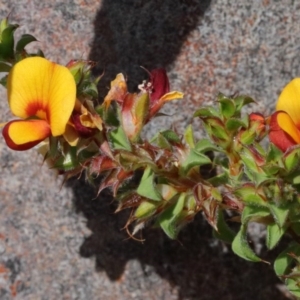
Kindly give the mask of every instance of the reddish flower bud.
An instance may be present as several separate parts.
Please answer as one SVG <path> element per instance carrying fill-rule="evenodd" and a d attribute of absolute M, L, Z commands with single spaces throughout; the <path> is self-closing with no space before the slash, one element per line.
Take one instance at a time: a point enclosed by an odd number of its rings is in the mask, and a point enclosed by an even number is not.
<path fill-rule="evenodd" d="M 93 128 L 83 126 L 80 120 L 80 114 L 75 112 L 75 113 L 72 114 L 71 119 L 74 126 L 79 136 L 84 137 L 86 138 L 91 136 L 95 133 L 95 129 Z"/>
<path fill-rule="evenodd" d="M 165 69 L 159 68 L 161 69 L 155 69 L 150 72 L 150 80 L 152 88 L 152 92 L 150 94 L 150 99 L 151 103 L 158 101 L 161 97 L 170 91 L 169 82 Z"/>

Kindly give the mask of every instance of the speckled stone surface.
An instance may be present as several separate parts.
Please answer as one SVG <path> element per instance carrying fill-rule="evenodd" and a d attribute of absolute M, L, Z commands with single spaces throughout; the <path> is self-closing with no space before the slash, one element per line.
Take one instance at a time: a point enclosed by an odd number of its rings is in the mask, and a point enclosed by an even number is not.
<path fill-rule="evenodd" d="M 247 263 L 232 255 L 229 249 L 212 238 L 211 231 L 200 216 L 183 230 L 177 241 L 170 241 L 160 230 L 148 229 L 143 233 L 146 240 L 143 244 L 128 239 L 122 228 L 126 219 L 126 212 L 116 215 L 107 192 L 96 199 L 94 190 L 81 181 L 72 180 L 61 188 L 62 181 L 42 164 L 42 160 L 33 150 L 21 153 L 8 150 L 4 142 L 0 138 L 0 299 L 168 299 L 200 299 L 204 300 L 225 299 L 291 299 L 267 265 Z M 49 59 L 64 64 L 72 58 L 88 58 L 99 62 L 94 72 L 100 75 L 105 69 L 105 75 L 99 87 L 100 94 L 104 95 L 111 80 L 116 73 L 121 71 L 127 74 L 131 89 L 146 76 L 139 65 L 149 68 L 164 67 L 168 70 L 172 87 L 185 93 L 184 101 L 167 104 L 165 111 L 173 116 L 167 120 L 158 117 L 148 129 L 148 135 L 173 123 L 180 129 L 189 124 L 194 109 L 202 103 L 211 103 L 218 91 L 230 94 L 236 92 L 252 95 L 258 103 L 254 110 L 271 112 L 279 92 L 287 82 L 300 73 L 300 29 L 299 25 L 300 3 L 290 0 L 257 0 L 253 1 L 205 0 L 133 0 L 71 1 L 2 0 L 0 6 L 0 18 L 11 12 L 10 20 L 21 25 L 19 33 L 32 33 L 39 41 L 34 47 L 40 47 Z M 7 105 L 5 91 L 1 88 L 0 120 L 5 121 L 11 118 Z M 262 248 L 261 252 L 262 258 L 273 259 L 276 253 L 268 253 Z"/>

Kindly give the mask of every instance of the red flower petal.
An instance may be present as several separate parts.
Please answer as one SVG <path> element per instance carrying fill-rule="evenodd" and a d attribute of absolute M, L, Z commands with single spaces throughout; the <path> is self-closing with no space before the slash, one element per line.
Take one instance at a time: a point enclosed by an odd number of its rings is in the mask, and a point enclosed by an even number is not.
<path fill-rule="evenodd" d="M 46 121 L 42 120 L 15 120 L 7 123 L 3 129 L 2 134 L 9 148 L 19 151 L 27 150 L 33 147 L 51 135 L 51 130 L 49 125 Z"/>
<path fill-rule="evenodd" d="M 269 127 L 270 127 L 269 132 L 269 138 L 272 143 L 284 152 L 290 147 L 296 145 L 297 143 L 294 139 L 279 126 L 278 121 L 278 115 L 281 114 L 285 114 L 285 112 L 279 111 L 271 115 Z"/>
<path fill-rule="evenodd" d="M 152 103 L 157 101 L 158 100 L 164 95 L 170 91 L 169 82 L 165 69 L 159 68 L 161 69 L 155 69 L 150 72 L 150 79 L 152 87 L 152 91 L 150 94 L 150 99 Z"/>

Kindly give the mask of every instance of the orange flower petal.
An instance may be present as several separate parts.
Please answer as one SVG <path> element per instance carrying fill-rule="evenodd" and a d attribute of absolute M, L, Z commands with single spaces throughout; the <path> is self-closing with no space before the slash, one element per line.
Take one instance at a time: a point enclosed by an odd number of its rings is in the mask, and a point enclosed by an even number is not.
<path fill-rule="evenodd" d="M 2 132 L 4 138 L 9 148 L 20 151 L 29 149 L 33 147 L 51 135 L 51 131 L 49 125 L 46 121 L 42 120 L 15 120 L 6 124 Z"/>
<path fill-rule="evenodd" d="M 296 78 L 291 81 L 291 82 L 287 84 L 280 95 L 277 103 L 276 108 L 277 111 L 281 110 L 286 112 L 291 118 L 296 126 L 300 129 L 300 78 Z"/>
<path fill-rule="evenodd" d="M 174 91 L 170 92 L 164 95 L 160 98 L 160 102 L 161 101 L 165 102 L 178 99 L 182 99 L 184 95 L 183 93 L 177 91 Z"/>
<path fill-rule="evenodd" d="M 105 107 L 107 110 L 113 100 L 121 102 L 123 102 L 125 95 L 126 97 L 127 91 L 127 85 L 124 77 L 123 74 L 119 73 L 116 77 L 111 83 L 111 88 L 104 100 Z"/>
<path fill-rule="evenodd" d="M 63 136 L 70 146 L 76 146 L 79 140 L 79 136 L 76 130 L 73 125 L 69 124 L 67 124 L 66 129 Z"/>
<path fill-rule="evenodd" d="M 19 62 L 14 66 L 9 74 L 7 87 L 9 104 L 13 114 L 21 118 L 26 118 L 35 116 L 46 121 L 50 124 L 51 131 L 53 136 L 57 136 L 63 134 L 67 123 L 70 117 L 74 107 L 76 98 L 76 85 L 73 77 L 69 70 L 65 67 L 54 63 L 40 57 L 30 57 Z"/>

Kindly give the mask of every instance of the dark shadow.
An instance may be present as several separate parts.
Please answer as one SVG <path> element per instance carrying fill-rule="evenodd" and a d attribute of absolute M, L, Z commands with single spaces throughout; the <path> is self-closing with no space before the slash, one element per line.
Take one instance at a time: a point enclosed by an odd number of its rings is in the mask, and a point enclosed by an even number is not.
<path fill-rule="evenodd" d="M 80 255 L 87 258 L 96 257 L 96 271 L 105 271 L 111 280 L 117 280 L 123 274 L 126 263 L 133 258 L 139 260 L 143 266 L 151 266 L 160 276 L 179 288 L 180 298 L 208 300 L 215 299 L 286 299 L 274 286 L 279 282 L 269 265 L 248 263 L 234 255 L 229 251 L 223 251 L 222 244 L 211 237 L 211 229 L 200 215 L 180 233 L 177 241 L 170 240 L 161 230 L 148 228 L 143 231 L 144 244 L 130 239 L 123 228 L 130 212 L 126 211 L 115 214 L 116 204 L 107 190 L 103 191 L 100 196 L 95 199 L 96 191 L 82 180 L 69 180 L 68 185 L 74 189 L 74 205 L 78 213 L 82 213 L 87 218 L 87 226 L 93 233 L 86 238 L 80 249 Z M 129 77 L 129 86 L 131 90 L 147 76 L 141 65 L 150 70 L 159 67 L 168 68 L 175 60 L 188 34 L 196 27 L 204 12 L 210 6 L 210 0 L 103 0 L 101 8 L 95 19 L 95 35 L 89 59 L 99 62 L 94 71 L 97 76 L 106 71 L 99 85 L 100 99 L 106 94 L 111 80 L 121 71 Z M 147 272 L 145 267 L 145 277 Z"/>
<path fill-rule="evenodd" d="M 101 8 L 97 15 L 94 23 L 95 29 L 95 37 L 93 41 L 89 58 L 94 61 L 99 62 L 94 72 L 98 75 L 105 71 L 105 74 L 99 85 L 100 100 L 107 94 L 110 82 L 116 75 L 121 72 L 127 76 L 129 80 L 129 87 L 131 91 L 144 79 L 149 78 L 144 70 L 139 67 L 142 66 L 150 70 L 158 67 L 162 67 L 166 68 L 174 62 L 181 49 L 181 47 L 187 36 L 199 23 L 199 19 L 210 5 L 211 0 L 110 0 L 103 0 Z"/>
<path fill-rule="evenodd" d="M 125 211 L 115 214 L 116 204 L 113 200 L 108 190 L 103 191 L 101 195 L 92 201 L 95 196 L 96 191 L 82 180 L 72 179 L 68 183 L 73 189 L 75 194 L 74 201 L 75 207 L 78 213 L 82 213 L 87 218 L 87 226 L 93 233 L 86 238 L 80 249 L 80 256 L 87 258 L 96 257 L 96 271 L 105 271 L 111 280 L 117 280 L 122 276 L 126 263 L 132 259 L 137 259 L 144 266 L 145 276 L 149 276 L 146 266 L 151 266 L 158 275 L 169 281 L 171 285 L 179 287 L 180 299 L 195 299 L 207 300 L 220 299 L 224 300 L 237 299 L 245 300 L 256 299 L 274 299 L 279 300 L 287 299 L 275 286 L 280 282 L 269 265 L 262 263 L 255 263 L 247 262 L 239 258 L 223 245 L 212 237 L 211 227 L 205 222 L 200 213 L 194 221 L 184 228 L 179 235 L 177 240 L 171 240 L 159 229 L 148 228 L 143 231 L 144 244 L 129 238 L 124 228 L 129 212 Z M 277 253 L 269 253 L 264 250 L 261 258 L 272 261 Z"/>

